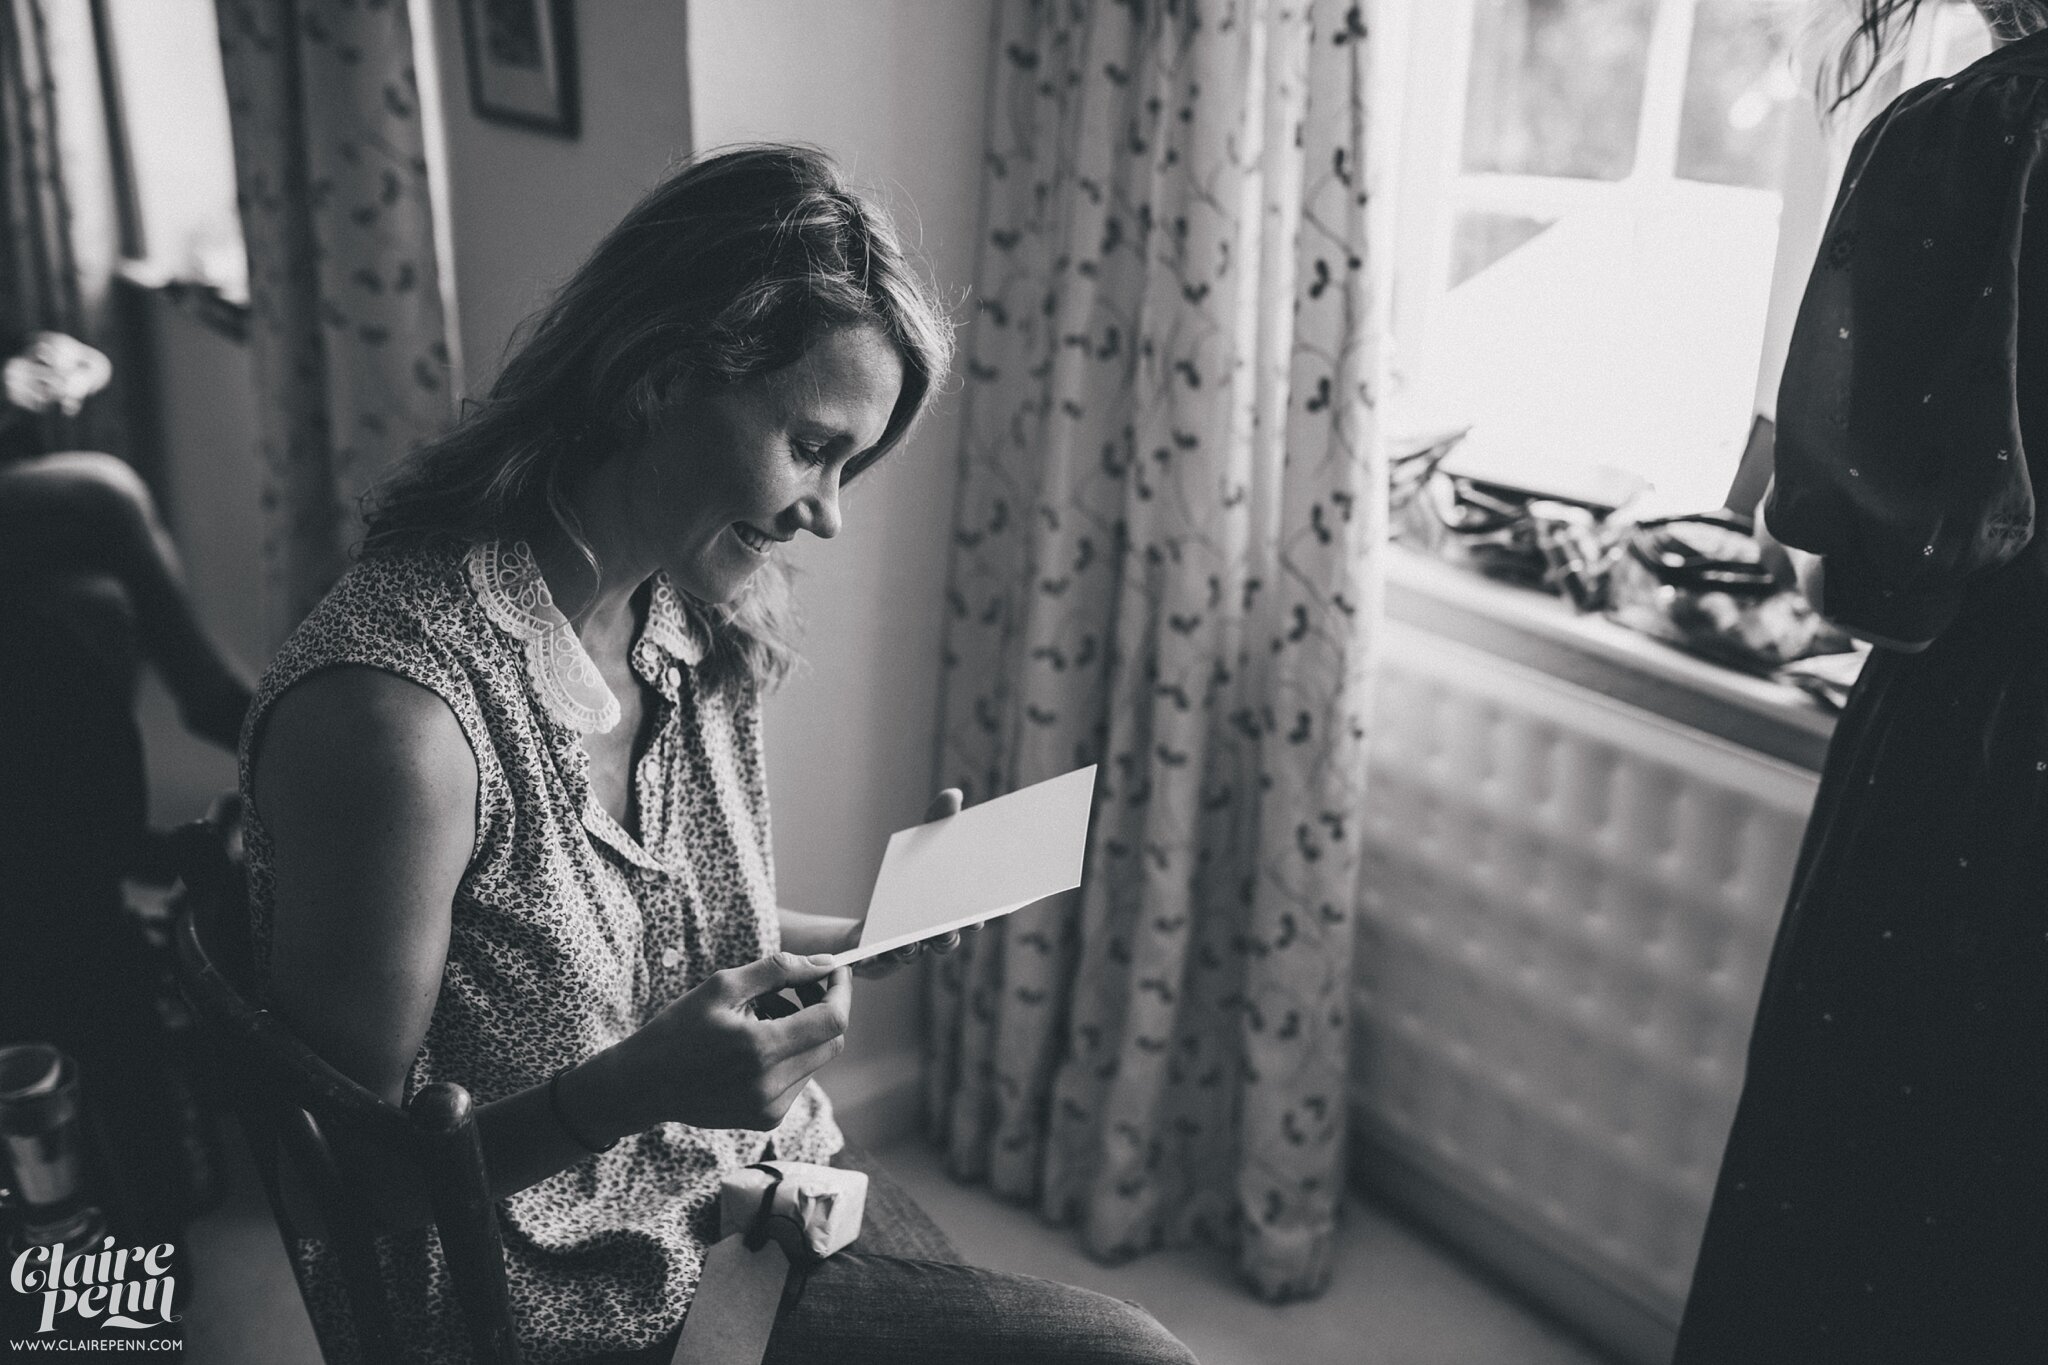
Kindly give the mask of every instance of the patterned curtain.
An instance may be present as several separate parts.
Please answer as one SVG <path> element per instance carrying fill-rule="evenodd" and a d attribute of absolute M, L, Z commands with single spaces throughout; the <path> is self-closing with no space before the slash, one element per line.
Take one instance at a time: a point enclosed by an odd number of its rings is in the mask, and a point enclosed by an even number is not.
<path fill-rule="evenodd" d="M 79 271 L 72 244 L 70 214 L 60 170 L 54 93 L 45 20 L 39 0 L 0 0 L 0 360 L 13 353 L 37 331 L 60 331 L 82 339 L 87 337 Z M 0 409 L 0 442 L 10 449 L 48 449 L 76 444 L 81 438 L 75 421 L 56 414 L 34 418 Z M 36 432 L 7 431 L 11 421 L 41 424 Z"/>
<path fill-rule="evenodd" d="M 446 425 L 450 414 L 448 368 L 408 6 L 402 0 L 216 0 L 233 134 L 238 196 L 250 267 L 251 335 L 267 481 L 264 567 L 271 636 L 280 643 L 346 567 L 349 548 L 359 533 L 358 498 L 397 458 Z"/>
<path fill-rule="evenodd" d="M 1345 1074 L 1369 659 L 1378 605 L 1385 472 L 1374 429 L 1382 297 L 1367 257 L 1366 33 L 1360 6 L 1325 0 L 1044 0 L 999 6 L 968 425 L 949 582 L 940 773 L 978 800 L 1092 761 L 1101 763 L 1085 887 L 1063 902 L 1018 914 L 976 937 L 932 976 L 926 1114 L 955 1171 L 1080 1226 L 1089 1251 L 1109 1259 L 1195 1238 L 1231 1243 L 1256 1291 L 1279 1300 L 1325 1287 L 1345 1169 Z"/>

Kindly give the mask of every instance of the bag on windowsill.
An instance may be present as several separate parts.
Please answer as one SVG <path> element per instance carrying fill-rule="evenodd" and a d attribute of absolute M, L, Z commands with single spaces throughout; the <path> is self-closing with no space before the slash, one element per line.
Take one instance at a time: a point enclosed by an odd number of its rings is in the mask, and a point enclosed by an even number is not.
<path fill-rule="evenodd" d="M 1604 509 L 1496 485 L 1434 468 L 1394 505 L 1393 536 L 1396 540 L 1492 577 L 1567 597 L 1582 611 L 1597 610 L 1603 603 L 1606 572 L 1618 549 Z"/>
<path fill-rule="evenodd" d="M 1606 612 L 1615 622 L 1721 664 L 1765 676 L 1793 660 L 1851 650 L 1851 640 L 1817 613 L 1781 570 L 1769 563 L 1746 518 L 1724 511 L 1645 520 L 1629 529 L 1607 577 Z"/>

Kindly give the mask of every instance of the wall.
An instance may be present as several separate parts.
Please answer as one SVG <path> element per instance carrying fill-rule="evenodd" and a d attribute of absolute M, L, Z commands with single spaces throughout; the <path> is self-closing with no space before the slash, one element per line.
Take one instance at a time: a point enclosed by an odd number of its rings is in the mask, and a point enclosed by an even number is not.
<path fill-rule="evenodd" d="M 136 290 L 155 368 L 164 458 L 159 491 L 201 621 L 228 654 L 257 676 L 269 656 L 259 563 L 263 538 L 262 470 L 251 359 L 246 342 L 224 334 L 159 290 Z M 166 828 L 201 816 L 214 797 L 238 785 L 233 757 L 190 736 L 177 720 L 173 704 L 153 673 L 148 673 L 139 704 L 148 761 L 152 824 Z"/>
<path fill-rule="evenodd" d="M 515 324 L 535 309 L 690 142 L 685 4 L 670 0 L 613 0 L 573 6 L 581 114 L 581 136 L 567 140 L 479 118 L 471 106 L 460 10 L 456 0 L 432 0 L 432 38 L 442 93 L 459 340 L 470 393 L 489 386 Z"/>
<path fill-rule="evenodd" d="M 786 905 L 860 914 L 889 831 L 917 822 L 930 795 L 942 600 L 960 418 L 957 397 L 942 399 L 918 435 L 845 495 L 845 530 L 829 545 L 807 540 L 796 553 L 809 666 L 771 702 L 768 713 L 770 784 L 776 812 L 778 876 Z M 747 139 L 801 140 L 833 151 L 859 183 L 886 202 L 950 299 L 964 300 L 978 229 L 985 51 L 993 11 L 989 0 L 690 0 L 692 123 L 699 147 Z M 826 1082 L 864 1138 L 886 1137 L 913 1121 L 919 1019 L 913 973 L 860 984 L 851 1049 Z"/>

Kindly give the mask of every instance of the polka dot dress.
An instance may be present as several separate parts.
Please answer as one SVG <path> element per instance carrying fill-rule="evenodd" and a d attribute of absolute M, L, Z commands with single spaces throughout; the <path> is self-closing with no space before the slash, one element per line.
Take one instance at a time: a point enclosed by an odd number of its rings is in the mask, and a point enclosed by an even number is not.
<path fill-rule="evenodd" d="M 246 733 L 255 736 L 277 697 L 316 670 L 347 664 L 381 668 L 436 693 L 453 711 L 477 760 L 479 781 L 477 842 L 457 892 L 442 988 L 406 1089 L 455 1080 L 482 1104 L 536 1085 L 628 1035 L 708 974 L 753 960 L 779 947 L 758 712 L 753 698 L 697 689 L 693 670 L 703 656 L 672 586 L 657 576 L 630 663 L 657 707 L 652 741 L 634 773 L 638 835 L 611 818 L 592 792 L 580 735 L 616 722 L 618 706 L 557 608 L 525 546 L 480 545 L 465 553 L 423 551 L 366 560 L 351 570 L 289 640 L 264 677 Z M 666 1124 L 639 1134 L 503 1201 L 500 1211 L 512 1297 L 527 1359 L 544 1363 L 649 1346 L 679 1323 L 698 1278 L 722 1173 L 759 1160 L 770 1141 L 783 1157 L 824 1162 L 841 1144 L 824 1094 L 812 1083 L 773 1134 Z M 387 1239 L 384 1262 L 403 1337 L 416 1344 L 422 1361 L 468 1361 L 468 1345 L 437 1244 L 430 1232 Z M 300 1241 L 293 1262 L 330 1358 L 355 1358 L 339 1281 L 320 1243 Z M 260 971 L 268 963 L 274 891 L 271 843 L 252 799 L 246 742 L 242 773 L 254 948 Z"/>
<path fill-rule="evenodd" d="M 2035 505 L 2048 443 L 2048 253 L 2030 224 L 2048 144 L 2048 33 L 2006 46 L 1958 76 L 1907 91 L 1859 139 L 1807 290 L 1780 394 L 1776 489 L 1767 519 L 1786 542 L 1825 555 L 1829 613 L 1881 639 L 1930 643 L 1918 652 L 1879 648 L 1870 658 L 1833 738 L 1759 1008 L 1741 1104 L 1727 1147 L 1675 1356 L 1676 1365 L 2033 1365 L 2048 1360 L 2048 563 Z"/>

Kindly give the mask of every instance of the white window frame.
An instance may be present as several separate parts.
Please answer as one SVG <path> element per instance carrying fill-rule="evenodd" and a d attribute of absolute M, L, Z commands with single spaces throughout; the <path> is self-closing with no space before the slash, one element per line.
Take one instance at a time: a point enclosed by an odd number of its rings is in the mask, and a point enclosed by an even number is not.
<path fill-rule="evenodd" d="M 1697 0 L 1656 0 L 1633 165 L 1627 177 L 1615 180 L 1472 172 L 1462 169 L 1466 101 L 1477 0 L 1392 0 L 1404 13 L 1399 27 L 1407 52 L 1407 108 L 1403 111 L 1392 324 L 1397 358 L 1413 351 L 1432 307 L 1449 291 L 1455 216 L 1469 210 L 1554 218 L 1570 211 L 1690 192 L 1697 183 L 1679 179 L 1675 170 Z M 1742 187 L 1701 184 L 1703 193 L 1742 192 Z"/>
<path fill-rule="evenodd" d="M 1406 358 L 1418 354 L 1432 313 L 1453 288 L 1450 278 L 1457 215 L 1468 210 L 1549 219 L 1605 205 L 1625 213 L 1687 195 L 1776 194 L 1779 199 L 1779 230 L 1755 389 L 1755 410 L 1772 416 L 1786 343 L 1846 153 L 1858 125 L 1876 109 L 1850 107 L 1823 128 L 1817 111 L 1797 110 L 1791 119 L 1784 180 L 1775 191 L 1691 181 L 1675 174 L 1697 0 L 1656 0 L 1633 163 L 1628 176 L 1614 180 L 1474 172 L 1462 168 L 1468 81 L 1478 0 L 1383 0 L 1382 38 L 1394 46 L 1401 71 L 1383 93 L 1400 108 L 1387 110 L 1395 159 L 1394 260 L 1390 321 L 1397 395 Z M 1943 73 L 1940 59 L 1977 20 L 1966 0 L 1955 0 L 1925 12 L 1885 67 L 1898 67 L 1896 91 Z M 1804 7 L 1795 0 L 1783 0 L 1794 23 Z M 1871 88 L 1890 83 L 1882 71 Z"/>
<path fill-rule="evenodd" d="M 1426 123 L 1437 135 L 1428 170 L 1427 200 L 1433 209 L 1429 236 L 1421 246 L 1429 255 L 1418 277 L 1433 299 L 1448 291 L 1454 220 L 1459 212 L 1474 210 L 1535 216 L 1557 216 L 1569 211 L 1664 192 L 1673 184 L 1695 0 L 1658 0 L 1651 36 L 1633 165 L 1627 178 L 1610 180 L 1465 171 L 1461 164 L 1476 0 L 1443 0 L 1427 8 L 1444 27 L 1440 41 L 1425 35 L 1424 42 L 1440 42 L 1449 78 L 1434 85 L 1444 103 Z"/>
<path fill-rule="evenodd" d="M 1681 724 L 1797 764 L 1817 768 L 1833 720 L 1795 689 L 1728 670 L 1661 646 L 1601 618 L 1582 616 L 1562 601 L 1516 590 L 1406 552 L 1389 555 L 1389 614 L 1402 622 L 1560 677 Z M 1381 0 L 1374 27 L 1382 44 L 1375 65 L 1376 149 L 1388 171 L 1396 264 L 1413 282 L 1413 253 L 1418 245 L 1448 238 L 1438 186 L 1462 149 L 1465 66 L 1469 61 L 1472 0 Z M 1823 128 L 1817 109 L 1793 118 L 1757 391 L 1760 412 L 1772 414 L 1784 349 L 1815 255 L 1847 149 L 1859 127 L 1885 102 L 1878 88 Z M 1947 29 L 1931 22 L 1918 27 L 1897 57 L 1900 90 L 1940 74 Z M 1403 337 L 1419 334 L 1419 319 L 1398 275 L 1392 310 L 1398 368 Z M 1463 27 L 1448 37 L 1431 11 L 1451 8 Z M 1433 280 L 1446 291 L 1449 257 L 1437 254 Z M 1965 2 L 1948 19 L 1973 21 Z M 1433 119 L 1431 99 L 1446 100 Z"/>
<path fill-rule="evenodd" d="M 1818 105 L 1792 120 L 1782 193 L 1780 226 L 1763 350 L 1759 359 L 1756 410 L 1775 420 L 1778 387 L 1793 324 L 1851 147 L 1861 129 L 1895 93 L 1957 70 L 1949 54 L 1984 34 L 1980 20 L 1968 0 L 1949 0 L 1921 15 L 1921 19 L 1857 97 L 1825 123 Z M 1899 73 L 1895 84 L 1886 75 L 1894 66 Z"/>

